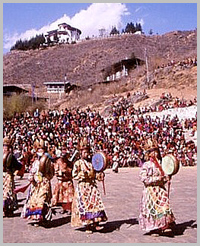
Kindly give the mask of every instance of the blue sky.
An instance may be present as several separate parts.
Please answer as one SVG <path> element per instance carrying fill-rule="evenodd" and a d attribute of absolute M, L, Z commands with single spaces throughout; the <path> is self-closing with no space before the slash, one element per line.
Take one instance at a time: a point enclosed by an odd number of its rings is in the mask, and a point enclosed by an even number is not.
<path fill-rule="evenodd" d="M 126 24 L 131 22 L 136 23 L 141 23 L 143 31 L 147 35 L 149 34 L 149 30 L 152 29 L 154 34 L 158 34 L 160 35 L 171 31 L 182 30 L 194 30 L 197 26 L 197 3 L 3 3 L 3 51 L 4 53 L 8 52 L 18 39 L 29 39 L 37 34 L 45 33 L 51 30 L 57 29 L 57 25 L 64 22 L 74 27 L 79 28 L 82 32 L 81 38 L 85 38 L 87 36 L 99 36 L 99 29 L 104 28 L 108 34 L 114 25 L 120 31 L 125 28 Z"/>

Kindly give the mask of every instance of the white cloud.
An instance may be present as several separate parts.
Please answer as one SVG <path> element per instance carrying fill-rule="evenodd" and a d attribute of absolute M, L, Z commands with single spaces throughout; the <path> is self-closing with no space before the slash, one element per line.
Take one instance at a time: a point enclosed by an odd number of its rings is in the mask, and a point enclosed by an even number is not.
<path fill-rule="evenodd" d="M 135 11 L 135 13 L 136 13 L 142 9 L 142 7 L 138 7 Z"/>
<path fill-rule="evenodd" d="M 38 30 L 34 29 L 28 30 L 23 33 L 19 34 L 20 33 L 9 34 L 4 31 L 4 35 L 3 42 L 4 49 L 9 49 L 15 44 L 17 40 L 22 39 L 20 40 L 30 39 L 30 38 L 40 34 L 45 33 L 48 31 L 53 30 L 58 28 L 58 24 L 62 23 L 66 23 L 81 30 L 82 31 L 81 38 L 88 36 L 99 36 L 99 29 L 104 28 L 108 32 L 111 30 L 112 26 L 116 26 L 117 30 L 122 28 L 122 17 L 130 14 L 125 4 L 121 3 L 92 3 L 86 10 L 82 10 L 71 18 L 65 14 L 60 18 L 55 21 L 54 22 L 44 26 Z"/>
<path fill-rule="evenodd" d="M 99 29 L 104 28 L 107 30 L 105 31 L 110 31 L 112 27 L 112 26 L 116 26 L 117 29 L 120 29 L 122 25 L 122 16 L 129 14 L 129 13 L 125 5 L 126 4 L 116 3 L 96 3 L 91 5 L 90 5 L 88 9 L 86 10 L 82 10 L 71 19 L 73 25 L 82 30 L 82 37 L 90 36 L 95 35 L 93 36 L 98 36 L 99 34 Z"/>
<path fill-rule="evenodd" d="M 140 23 L 143 28 L 144 24 L 144 19 L 140 18 L 142 19 L 137 19 L 137 23 Z"/>

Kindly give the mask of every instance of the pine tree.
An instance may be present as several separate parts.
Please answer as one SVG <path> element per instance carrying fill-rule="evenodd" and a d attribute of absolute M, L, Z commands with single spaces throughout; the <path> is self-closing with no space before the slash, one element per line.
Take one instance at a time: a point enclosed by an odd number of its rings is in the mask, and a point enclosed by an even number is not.
<path fill-rule="evenodd" d="M 110 35 L 119 34 L 119 32 L 116 27 L 112 27 L 112 29 L 110 33 Z"/>

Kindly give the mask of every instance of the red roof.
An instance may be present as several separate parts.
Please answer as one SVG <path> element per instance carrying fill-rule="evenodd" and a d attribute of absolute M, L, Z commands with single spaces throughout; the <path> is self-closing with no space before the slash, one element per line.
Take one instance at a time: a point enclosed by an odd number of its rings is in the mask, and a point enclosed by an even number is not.
<path fill-rule="evenodd" d="M 63 26 L 63 27 L 68 29 L 68 30 L 80 32 L 78 33 L 81 34 L 81 31 L 80 30 L 69 25 L 65 23 L 62 23 L 57 26 Z"/>

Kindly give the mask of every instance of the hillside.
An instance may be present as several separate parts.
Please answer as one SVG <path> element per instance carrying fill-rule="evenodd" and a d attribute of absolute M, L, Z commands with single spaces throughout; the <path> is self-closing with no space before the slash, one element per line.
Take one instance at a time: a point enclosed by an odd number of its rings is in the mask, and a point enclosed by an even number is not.
<path fill-rule="evenodd" d="M 29 86 L 33 83 L 39 88 L 37 93 L 45 93 L 45 88 L 43 83 L 47 81 L 63 81 L 65 73 L 71 84 L 75 84 L 81 86 L 90 86 L 105 81 L 105 72 L 111 66 L 125 59 L 129 59 L 134 56 L 144 62 L 144 66 L 140 66 L 135 69 L 129 70 L 128 76 L 110 85 L 102 85 L 102 88 L 98 90 L 98 96 L 105 96 L 101 92 L 109 89 L 111 92 L 107 93 L 113 95 L 120 93 L 120 90 L 116 90 L 117 87 L 121 87 L 121 92 L 141 90 L 147 87 L 147 73 L 145 64 L 146 58 L 148 59 L 149 93 L 156 91 L 152 93 L 159 96 L 163 89 L 174 91 L 174 96 L 178 93 L 186 98 L 188 93 L 193 99 L 196 94 L 197 88 L 197 67 L 183 69 L 178 66 L 176 67 L 166 66 L 172 60 L 176 62 L 189 58 L 193 58 L 197 56 L 197 30 L 193 31 L 176 31 L 160 35 L 154 35 L 150 36 L 129 34 L 94 40 L 87 40 L 74 44 L 64 44 L 51 47 L 44 49 L 28 51 L 13 51 L 8 53 L 3 56 L 3 84 L 15 84 Z M 77 95 L 74 95 L 74 103 L 76 103 Z M 156 68 L 163 65 L 163 69 Z M 58 102 L 63 104 L 65 100 Z M 91 104 L 94 102 L 90 101 L 87 103 Z M 156 90 L 160 90 L 158 94 Z"/>

